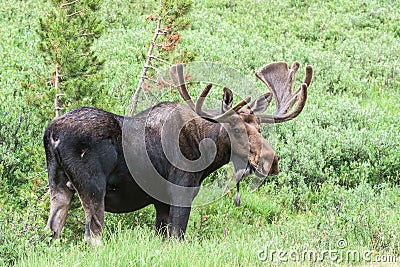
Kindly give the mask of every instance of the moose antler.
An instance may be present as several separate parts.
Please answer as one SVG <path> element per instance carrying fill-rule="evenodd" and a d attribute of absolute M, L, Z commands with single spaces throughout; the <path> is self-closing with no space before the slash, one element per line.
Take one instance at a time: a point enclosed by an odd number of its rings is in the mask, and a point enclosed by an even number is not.
<path fill-rule="evenodd" d="M 276 111 L 274 115 L 265 115 L 267 114 L 257 115 L 261 123 L 278 123 L 288 121 L 298 116 L 304 108 L 307 98 L 307 91 L 312 79 L 312 73 L 313 71 L 311 66 L 307 66 L 304 80 L 299 89 L 292 94 L 292 90 L 295 74 L 301 63 L 295 62 L 290 70 L 289 65 L 285 62 L 275 62 L 264 66 L 254 74 L 268 86 L 274 97 L 276 104 Z M 289 110 L 297 103 L 296 107 L 290 113 Z"/>
<path fill-rule="evenodd" d="M 174 85 L 176 86 L 179 92 L 182 97 L 188 104 L 192 109 L 193 110 L 195 110 L 195 105 L 190 96 L 187 90 L 186 83 L 184 76 L 183 68 L 184 64 L 176 64 L 169 68 L 169 73 Z"/>
<path fill-rule="evenodd" d="M 232 115 L 238 111 L 244 106 L 250 102 L 251 98 L 252 97 L 248 96 L 243 100 L 233 107 L 228 110 L 222 114 L 218 116 L 216 116 L 203 110 L 202 108 L 205 99 L 210 91 L 212 87 L 212 83 L 207 83 L 206 87 L 203 90 L 195 104 L 191 98 L 189 94 L 186 86 L 186 82 L 185 82 L 183 69 L 184 65 L 180 63 L 179 64 L 172 66 L 169 71 L 171 77 L 174 85 L 177 87 L 179 92 L 182 97 L 188 104 L 192 110 L 196 112 L 199 116 L 208 118 L 217 121 L 222 121 L 228 117 Z"/>

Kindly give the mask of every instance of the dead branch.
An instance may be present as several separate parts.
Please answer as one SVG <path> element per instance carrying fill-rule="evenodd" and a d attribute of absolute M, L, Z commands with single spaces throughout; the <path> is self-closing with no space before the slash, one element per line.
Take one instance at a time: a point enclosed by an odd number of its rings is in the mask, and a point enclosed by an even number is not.
<path fill-rule="evenodd" d="M 85 33 L 83 34 L 79 34 L 79 37 L 83 37 L 90 36 L 94 35 L 94 33 Z"/>
<path fill-rule="evenodd" d="M 169 68 L 172 63 L 162 59 L 154 55 L 154 50 L 159 51 L 161 55 L 161 53 L 171 53 L 181 39 L 181 34 L 173 31 L 174 27 L 172 22 L 177 19 L 175 16 L 169 18 L 168 14 L 174 9 L 168 5 L 163 5 L 163 0 L 159 0 L 159 9 L 155 17 L 152 13 L 148 18 L 152 21 L 154 21 L 157 15 L 157 23 L 152 40 L 151 40 L 147 54 L 146 59 L 141 72 L 137 88 L 132 97 L 129 115 L 133 116 L 136 110 L 137 105 L 140 93 L 143 91 L 146 98 L 146 87 L 145 80 L 153 81 L 157 84 L 159 83 L 151 79 L 147 75 L 149 68 L 154 69 L 154 65 L 158 65 L 157 62 L 152 61 L 153 59 L 157 61 L 166 64 Z M 185 11 L 178 9 L 179 16 L 184 15 Z M 156 38 L 161 35 L 162 42 Z"/>
<path fill-rule="evenodd" d="M 60 65 L 56 64 L 54 74 L 53 79 L 52 79 L 54 83 L 53 82 L 54 87 L 58 93 L 59 89 L 59 81 L 60 77 L 59 70 L 59 66 Z M 59 97 L 65 94 L 61 94 L 57 93 L 55 98 L 54 101 L 54 105 L 55 115 L 56 119 L 59 115 L 59 111 L 62 109 L 59 105 Z"/>
<path fill-rule="evenodd" d="M 157 20 L 157 24 L 155 32 L 151 42 L 149 48 L 146 58 L 146 61 L 143 67 L 140 75 L 140 79 L 138 83 L 138 86 L 132 98 L 132 100 L 131 107 L 129 115 L 132 116 L 134 115 L 141 90 L 143 89 L 143 85 L 147 72 L 147 71 L 151 65 L 151 62 L 153 58 L 153 52 L 154 48 L 156 45 L 157 38 L 159 35 L 161 24 L 162 19 L 161 15 L 159 15 Z"/>
<path fill-rule="evenodd" d="M 81 10 L 70 14 L 65 15 L 68 17 L 72 17 L 73 16 L 84 12 L 88 10 L 86 8 L 85 10 Z"/>
<path fill-rule="evenodd" d="M 61 8 L 65 8 L 64 7 L 72 5 L 78 2 L 80 2 L 80 0 L 76 0 L 74 1 L 62 4 L 61 7 Z"/>
<path fill-rule="evenodd" d="M 153 59 L 154 59 L 161 62 L 169 65 L 171 63 L 164 60 L 153 55 L 149 56 Z"/>

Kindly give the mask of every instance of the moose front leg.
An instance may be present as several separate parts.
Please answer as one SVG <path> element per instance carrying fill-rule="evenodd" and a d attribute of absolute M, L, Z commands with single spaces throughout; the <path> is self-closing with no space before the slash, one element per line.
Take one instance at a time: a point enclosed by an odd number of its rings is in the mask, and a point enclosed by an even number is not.
<path fill-rule="evenodd" d="M 183 172 L 182 170 L 176 170 L 171 172 L 171 177 L 168 189 L 167 189 L 170 197 L 170 201 L 169 220 L 170 223 L 169 228 L 169 234 L 182 240 L 184 240 L 187 226 L 191 210 L 192 203 L 199 191 L 199 178 L 198 174 L 194 173 Z"/>
<path fill-rule="evenodd" d="M 168 238 L 170 234 L 169 233 L 170 228 L 169 230 L 168 228 L 170 224 L 170 218 L 169 214 L 170 210 L 170 205 L 163 203 L 157 203 L 154 205 L 156 209 L 155 230 L 156 228 L 157 233 L 162 234 L 163 238 Z"/>
<path fill-rule="evenodd" d="M 185 234 L 189 218 L 190 217 L 191 207 L 187 207 L 171 206 L 170 211 L 170 220 L 171 218 L 170 232 L 171 236 L 173 236 L 183 240 L 185 239 Z"/>

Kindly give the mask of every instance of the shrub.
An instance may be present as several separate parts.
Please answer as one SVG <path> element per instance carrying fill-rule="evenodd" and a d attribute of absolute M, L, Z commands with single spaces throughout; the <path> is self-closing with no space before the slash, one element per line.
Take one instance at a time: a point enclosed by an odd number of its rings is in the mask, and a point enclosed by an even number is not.
<path fill-rule="evenodd" d="M 398 184 L 400 165 L 400 153 L 398 149 L 400 142 L 400 138 L 396 130 L 400 127 L 399 122 L 373 106 L 362 107 L 354 97 L 335 95 L 315 103 L 318 99 L 311 99 L 307 105 L 305 112 L 294 122 L 276 126 L 276 130 L 278 142 L 277 149 L 280 160 L 281 171 L 297 179 L 301 177 L 307 184 L 320 185 L 328 180 L 335 181 L 342 185 L 353 187 L 363 181 L 367 181 L 374 185 L 384 182 Z M 329 105 L 329 108 L 321 105 Z"/>

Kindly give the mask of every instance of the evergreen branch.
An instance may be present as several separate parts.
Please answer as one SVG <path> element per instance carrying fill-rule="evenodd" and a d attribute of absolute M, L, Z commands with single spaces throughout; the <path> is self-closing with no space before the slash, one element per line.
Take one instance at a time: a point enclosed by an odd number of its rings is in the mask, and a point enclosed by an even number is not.
<path fill-rule="evenodd" d="M 94 105 L 97 100 L 96 93 L 101 91 L 103 85 L 97 80 L 92 80 L 93 75 L 98 74 L 104 62 L 98 57 L 92 47 L 93 42 L 100 36 L 104 29 L 101 21 L 96 17 L 100 1 L 66 0 L 61 1 L 51 1 L 53 7 L 45 17 L 41 18 L 39 28 L 37 31 L 41 39 L 39 48 L 44 57 L 44 61 L 52 67 L 51 80 L 45 84 L 50 84 L 52 90 L 46 90 L 44 99 L 51 99 L 52 101 L 46 105 L 51 111 L 55 112 L 56 117 L 62 114 L 62 110 L 79 105 Z M 49 116 L 48 111 L 43 111 L 43 116 Z M 65 94 L 69 99 L 61 96 Z M 79 90 L 76 89 L 78 84 Z"/>

